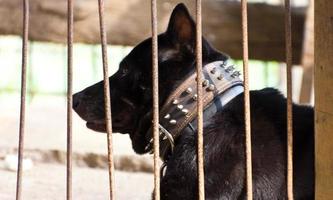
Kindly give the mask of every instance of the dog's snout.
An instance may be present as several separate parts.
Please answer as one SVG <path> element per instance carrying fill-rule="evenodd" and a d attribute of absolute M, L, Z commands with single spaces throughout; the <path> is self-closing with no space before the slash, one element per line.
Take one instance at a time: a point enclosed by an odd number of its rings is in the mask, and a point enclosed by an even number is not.
<path fill-rule="evenodd" d="M 81 94 L 79 93 L 77 93 L 73 95 L 73 100 L 72 105 L 73 109 L 77 109 L 79 107 L 81 99 Z"/>

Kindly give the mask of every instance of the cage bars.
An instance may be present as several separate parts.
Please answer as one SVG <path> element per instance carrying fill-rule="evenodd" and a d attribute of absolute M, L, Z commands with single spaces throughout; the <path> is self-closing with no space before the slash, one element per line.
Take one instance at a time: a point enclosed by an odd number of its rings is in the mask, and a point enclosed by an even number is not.
<path fill-rule="evenodd" d="M 198 100 L 197 98 L 198 132 L 197 154 L 198 160 L 198 196 L 200 200 L 205 200 L 204 185 L 204 157 L 203 134 L 203 108 L 202 95 L 203 93 L 201 85 L 203 77 L 202 72 L 202 13 L 201 0 L 196 0 L 196 60 L 197 88 Z M 154 196 L 155 200 L 160 199 L 160 174 L 158 161 L 159 155 L 159 111 L 158 88 L 158 54 L 157 31 L 157 4 L 156 0 L 151 0 L 152 42 L 152 68 L 153 98 L 153 127 L 154 149 Z M 253 199 L 252 192 L 252 169 L 251 146 L 250 104 L 248 64 L 248 33 L 247 10 L 247 0 L 242 0 L 242 23 L 243 45 L 244 94 L 244 110 L 246 154 L 246 171 L 247 199 Z M 288 135 L 287 148 L 287 195 L 289 200 L 293 200 L 293 189 L 292 136 L 292 78 L 291 74 L 292 60 L 291 14 L 290 0 L 285 0 L 286 61 L 287 69 L 287 131 Z M 112 127 L 110 90 L 108 74 L 107 45 L 106 33 L 104 19 L 104 0 L 98 0 L 101 42 L 102 50 L 104 89 L 105 113 L 106 127 L 108 146 L 109 179 L 110 193 L 110 199 L 115 199 L 114 180 L 114 168 L 112 148 Z M 73 0 L 68 0 L 68 33 L 67 37 L 68 53 L 67 63 L 68 67 L 67 76 L 67 152 L 66 185 L 66 199 L 72 200 L 72 97 L 73 51 Z M 25 121 L 26 74 L 27 66 L 28 41 L 29 23 L 29 0 L 23 0 L 23 31 L 22 54 L 21 96 L 19 137 L 18 160 L 18 165 L 16 191 L 16 199 L 21 200 L 22 166 L 24 143 Z"/>
<path fill-rule="evenodd" d="M 110 199 L 113 200 L 115 199 L 115 195 L 114 172 L 113 147 L 112 149 L 112 128 L 111 107 L 111 103 L 110 90 L 108 72 L 107 46 L 107 42 L 105 26 L 104 17 L 104 0 L 98 0 L 100 31 L 102 51 L 103 70 L 104 86 L 104 92 L 105 114 L 105 119 L 107 136 L 108 158 L 109 183 Z"/>
<path fill-rule="evenodd" d="M 248 56 L 248 27 L 247 4 L 247 0 L 242 0 L 241 2 L 242 18 L 242 27 L 243 49 L 243 68 L 244 90 L 244 111 L 245 133 L 245 143 L 246 165 L 246 180 L 247 198 L 248 200 L 252 200 L 253 199 L 253 195 L 252 190 L 253 192 L 252 179 L 252 160 L 251 137 L 251 125 L 250 104 L 249 83 L 249 79 Z"/>
<path fill-rule="evenodd" d="M 27 68 L 27 64 L 28 46 L 29 24 L 29 0 L 22 0 L 23 2 L 23 30 L 22 51 L 22 57 L 21 86 L 20 112 L 19 133 L 18 157 L 17 175 L 16 190 L 16 200 L 20 200 L 21 199 L 22 187 L 22 170 L 24 147 L 25 122 L 26 114 L 25 116 L 26 110 L 26 88 Z"/>
<path fill-rule="evenodd" d="M 159 105 L 159 101 L 158 78 L 158 44 L 157 21 L 157 4 L 156 0 L 151 0 L 151 11 L 152 45 L 152 70 L 153 104 L 153 136 L 154 164 L 154 198 L 155 200 L 159 200 L 160 198 L 160 181 L 159 158 Z"/>
<path fill-rule="evenodd" d="M 66 198 L 67 200 L 71 200 L 72 198 L 72 99 L 73 77 L 73 18 L 74 20 L 73 13 L 73 1 L 75 0 L 68 0 L 67 4 L 68 8 L 67 31 L 67 155 L 66 178 Z"/>
<path fill-rule="evenodd" d="M 197 113 L 198 117 L 197 118 L 198 122 L 197 135 L 198 136 L 197 143 L 198 176 L 198 184 L 199 200 L 205 200 L 204 177 L 204 156 L 203 133 L 203 98 L 202 83 L 203 79 L 202 68 L 202 4 L 201 0 L 196 0 L 196 62 L 197 84 L 197 92 L 198 96 L 197 101 Z"/>
<path fill-rule="evenodd" d="M 285 33 L 286 41 L 285 39 L 286 53 L 286 63 L 287 85 L 287 194 L 288 200 L 293 200 L 293 130 L 292 125 L 293 121 L 292 120 L 292 46 L 291 23 L 291 9 L 290 0 L 285 0 Z"/>

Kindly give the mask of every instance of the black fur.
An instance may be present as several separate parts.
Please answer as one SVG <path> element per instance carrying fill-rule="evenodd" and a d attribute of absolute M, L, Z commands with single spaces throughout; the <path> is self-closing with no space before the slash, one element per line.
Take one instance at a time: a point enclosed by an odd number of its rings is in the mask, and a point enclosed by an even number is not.
<path fill-rule="evenodd" d="M 251 91 L 251 116 L 253 171 L 253 189 L 254 199 L 286 199 L 286 107 L 286 99 L 276 90 L 272 88 L 267 88 L 259 91 Z M 205 176 L 205 189 L 206 199 L 246 199 L 245 173 L 243 94 L 240 94 L 211 118 L 204 120 Z M 133 148 L 138 154 L 146 153 L 144 149 L 148 142 L 144 136 L 151 124 L 151 107 L 152 103 L 151 82 L 151 39 L 147 39 L 138 45 L 123 59 L 117 72 L 110 78 L 112 105 L 113 128 L 115 132 L 128 133 L 132 141 Z M 184 5 L 180 3 L 173 11 L 167 31 L 158 37 L 159 49 L 159 76 L 160 107 L 173 89 L 195 70 L 195 24 Z M 184 131 L 176 142 L 174 152 L 167 163 L 167 171 L 161 182 L 161 199 L 176 200 L 180 199 L 191 200 L 197 198 L 196 137 L 194 133 Z M 293 104 L 294 158 L 294 189 L 295 199 L 314 199 L 314 123 L 313 108 Z M 95 131 L 105 132 L 104 113 L 103 83 L 100 82 L 74 95 L 73 108 L 87 122 L 87 126 Z M 217 51 L 203 38 L 203 64 L 219 60 L 227 60 L 227 56 Z"/>

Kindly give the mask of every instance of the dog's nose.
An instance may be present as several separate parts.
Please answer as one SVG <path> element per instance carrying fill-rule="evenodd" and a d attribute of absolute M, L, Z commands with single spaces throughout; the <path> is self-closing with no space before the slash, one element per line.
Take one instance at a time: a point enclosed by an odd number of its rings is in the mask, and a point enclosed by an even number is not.
<path fill-rule="evenodd" d="M 80 93 L 77 93 L 73 95 L 73 100 L 72 105 L 73 109 L 77 109 L 79 107 L 81 98 L 79 97 L 81 97 Z"/>

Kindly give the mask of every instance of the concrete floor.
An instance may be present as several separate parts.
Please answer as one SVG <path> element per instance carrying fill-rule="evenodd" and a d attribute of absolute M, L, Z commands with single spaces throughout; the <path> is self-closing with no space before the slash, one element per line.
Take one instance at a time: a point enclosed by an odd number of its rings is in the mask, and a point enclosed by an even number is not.
<path fill-rule="evenodd" d="M 27 104 L 26 113 L 25 148 L 29 149 L 52 150 L 54 149 L 59 150 L 66 151 L 66 103 L 64 97 L 58 97 L 38 96 L 32 100 L 32 104 Z M 4 99 L 1 95 L 0 98 L 0 119 L 1 123 L 0 130 L 1 137 L 0 144 L 0 148 L 12 148 L 17 146 L 18 142 L 19 116 L 19 96 L 10 95 Z M 73 151 L 80 153 L 94 153 L 105 154 L 107 151 L 107 145 L 106 134 L 95 132 L 86 128 L 85 122 L 73 111 Z M 132 149 L 130 140 L 128 135 L 118 134 L 113 134 L 114 145 L 113 143 L 114 154 L 118 154 L 135 155 Z"/>
<path fill-rule="evenodd" d="M 38 164 L 31 169 L 31 170 L 24 172 L 22 188 L 22 199 L 27 200 L 63 200 L 66 196 L 66 169 L 64 165 L 50 164 Z M 108 178 L 108 174 L 107 170 L 74 167 L 73 172 L 73 200 L 107 200 L 109 192 Z M 152 174 L 142 173 L 129 173 L 116 171 L 115 177 L 116 183 L 116 199 L 121 200 L 146 200 L 150 199 L 153 186 L 153 178 Z M 16 172 L 8 171 L 0 167 L 0 200 L 11 200 L 15 199 L 16 176 Z"/>
<path fill-rule="evenodd" d="M 46 152 L 54 150 L 66 152 L 66 105 L 65 98 L 61 97 L 45 97 L 41 96 L 33 99 L 32 103 L 27 105 L 26 116 L 25 149 L 27 152 L 31 151 Z M 16 172 L 6 170 L 3 166 L 3 160 L 9 152 L 16 152 L 18 141 L 19 107 L 19 95 L 12 95 L 5 98 L 0 95 L 0 122 L 1 120 L 0 132 L 0 200 L 10 200 L 15 199 Z M 44 163 L 36 160 L 27 153 L 25 156 L 33 160 L 34 166 L 24 174 L 22 199 L 27 200 L 48 200 L 65 199 L 66 186 L 65 181 L 65 165 L 61 165 L 56 163 Z M 108 199 L 108 173 L 106 169 L 102 169 L 82 167 L 75 165 L 73 169 L 73 199 L 88 200 L 104 200 Z M 116 197 L 120 200 L 132 200 L 150 199 L 151 193 L 153 186 L 153 178 L 152 174 L 146 173 L 133 173 L 116 171 Z M 82 155 L 93 153 L 105 156 L 107 153 L 106 138 L 106 134 L 97 133 L 87 129 L 84 122 L 73 112 L 73 152 Z M 132 149 L 128 135 L 113 134 L 113 143 L 114 155 L 118 157 L 129 156 L 136 164 L 135 159 L 142 159 L 143 157 L 135 154 Z M 146 156 L 149 162 L 150 156 Z"/>

